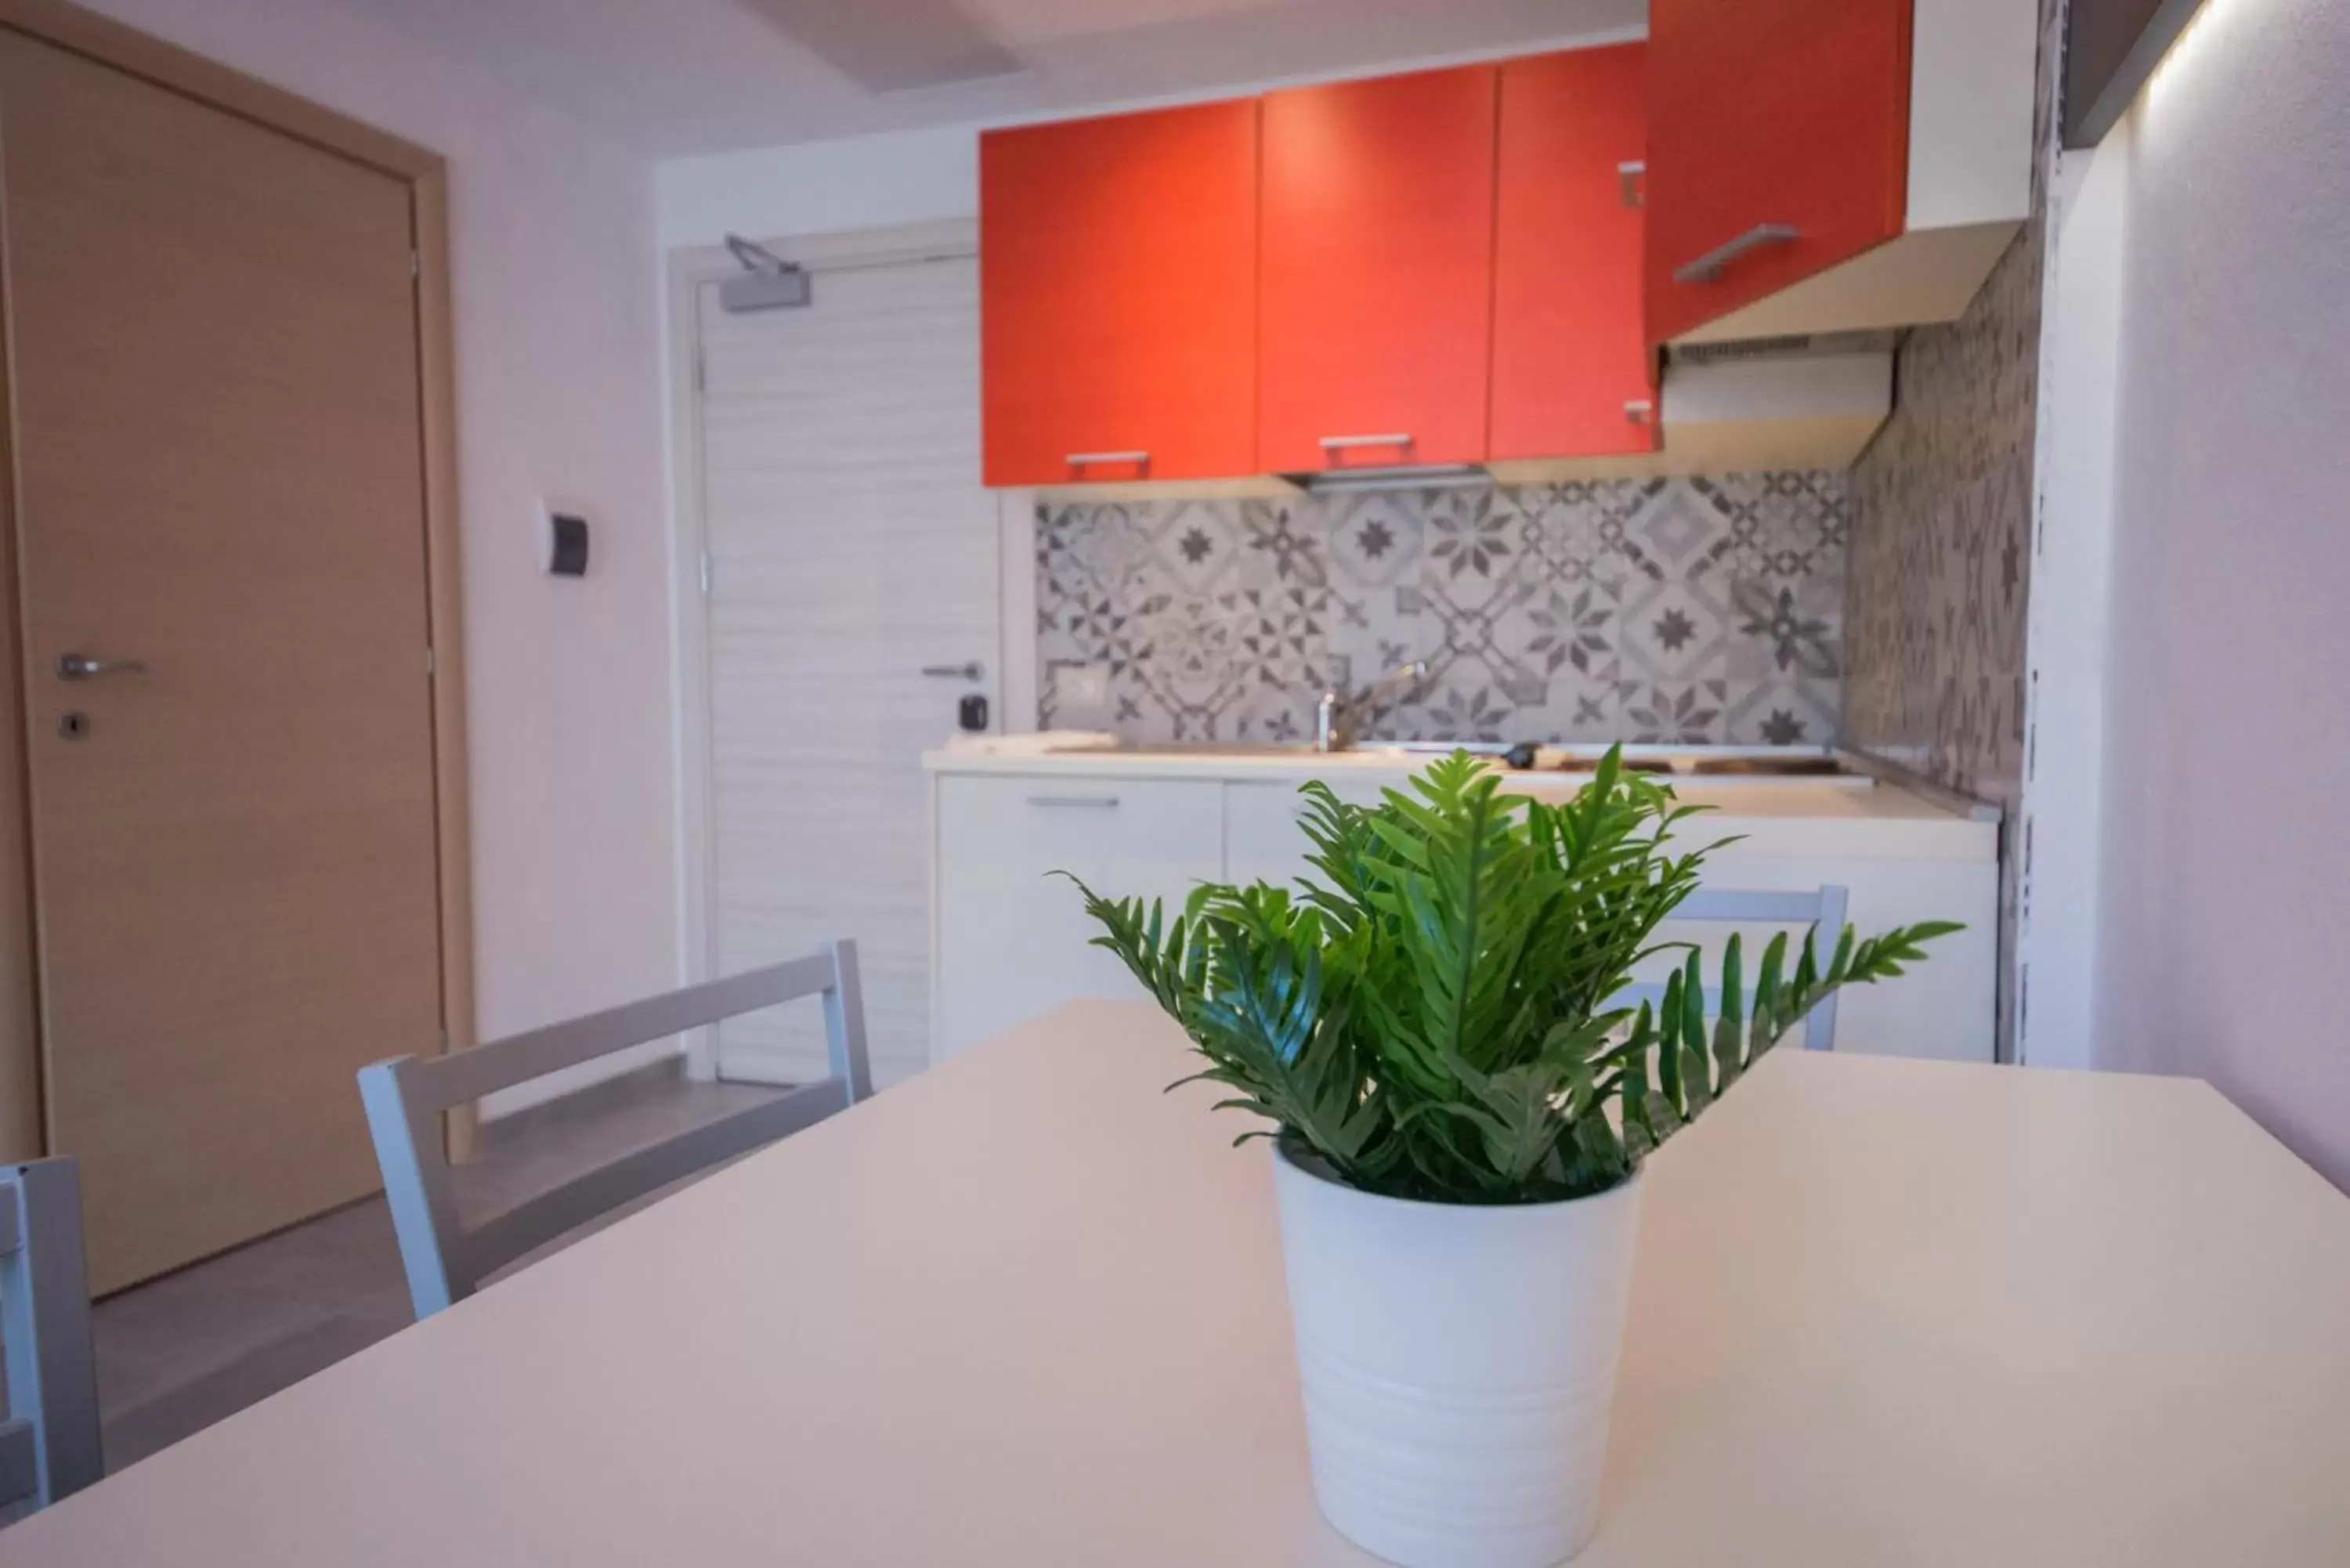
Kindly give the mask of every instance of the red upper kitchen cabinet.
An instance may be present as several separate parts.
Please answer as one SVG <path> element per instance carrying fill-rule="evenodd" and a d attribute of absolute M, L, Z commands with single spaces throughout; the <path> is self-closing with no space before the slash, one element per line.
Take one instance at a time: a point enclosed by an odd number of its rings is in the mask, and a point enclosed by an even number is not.
<path fill-rule="evenodd" d="M 1482 462 L 1487 454 L 1498 69 L 1485 66 L 1274 92 L 1263 99 L 1258 457 L 1272 472 Z"/>
<path fill-rule="evenodd" d="M 1252 99 L 986 132 L 980 142 L 984 482 L 998 486 L 1255 475 L 1259 108 Z"/>
<path fill-rule="evenodd" d="M 1647 333 L 1652 342 L 1668 341 L 1894 239 L 1903 234 L 1909 171 L 1912 0 L 1650 0 L 1648 55 L 1649 130 L 1647 179 Z"/>
<path fill-rule="evenodd" d="M 1644 47 L 1635 43 L 1510 60 L 1501 67 L 1490 456 L 1496 461 L 1636 454 L 1656 450 L 1654 363 L 1643 327 L 1643 224 L 1638 171 L 1648 138 Z"/>

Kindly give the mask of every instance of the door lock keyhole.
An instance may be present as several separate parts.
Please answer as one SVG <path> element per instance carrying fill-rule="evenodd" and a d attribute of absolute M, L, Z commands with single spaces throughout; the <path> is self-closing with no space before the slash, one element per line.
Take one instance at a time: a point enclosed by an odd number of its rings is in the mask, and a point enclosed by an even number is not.
<path fill-rule="evenodd" d="M 57 729 L 61 738 L 70 741 L 77 741 L 86 738 L 90 731 L 90 722 L 87 713 L 80 711 L 68 711 L 58 719 Z"/>

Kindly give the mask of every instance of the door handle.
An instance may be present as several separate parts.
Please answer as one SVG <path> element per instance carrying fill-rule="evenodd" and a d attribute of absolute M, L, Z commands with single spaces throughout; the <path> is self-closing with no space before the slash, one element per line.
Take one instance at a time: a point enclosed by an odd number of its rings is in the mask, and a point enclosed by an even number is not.
<path fill-rule="evenodd" d="M 927 665 L 921 668 L 920 672 L 924 677 L 941 679 L 957 679 L 978 683 L 984 679 L 984 669 L 981 661 L 974 659 L 960 664 L 945 664 Z"/>
<path fill-rule="evenodd" d="M 1719 278 L 1727 266 L 1750 252 L 1765 246 L 1793 243 L 1802 238 L 1801 232 L 1793 226 L 1775 223 L 1762 223 L 1703 255 L 1676 269 L 1672 275 L 1673 282 L 1685 285 L 1712 282 Z"/>
<path fill-rule="evenodd" d="M 69 652 L 59 656 L 56 667 L 57 677 L 63 680 L 77 681 L 110 674 L 135 674 L 146 672 L 147 667 L 142 661 L 132 659 L 103 659 Z"/>
<path fill-rule="evenodd" d="M 1326 453 L 1336 453 L 1353 450 L 1390 448 L 1407 449 L 1414 445 L 1412 434 L 1405 432 L 1327 436 L 1319 439 L 1318 445 Z"/>

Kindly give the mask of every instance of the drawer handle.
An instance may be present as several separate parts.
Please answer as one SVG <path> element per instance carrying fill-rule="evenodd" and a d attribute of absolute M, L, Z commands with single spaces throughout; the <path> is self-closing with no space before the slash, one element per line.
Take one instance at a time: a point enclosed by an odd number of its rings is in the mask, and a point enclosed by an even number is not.
<path fill-rule="evenodd" d="M 1799 230 L 1790 225 L 1765 222 L 1674 271 L 1673 282 L 1685 285 L 1717 281 L 1729 265 L 1758 248 L 1792 243 L 1803 237 Z"/>
<path fill-rule="evenodd" d="M 1627 161 L 1617 164 L 1620 204 L 1627 209 L 1638 209 L 1645 206 L 1643 185 L 1647 166 L 1644 161 Z"/>
<path fill-rule="evenodd" d="M 1075 809 L 1114 809 L 1120 804 L 1117 795 L 1083 796 L 1032 794 L 1027 797 L 1029 805 L 1046 808 Z"/>
<path fill-rule="evenodd" d="M 1654 403 L 1648 400 L 1627 400 L 1623 407 L 1627 421 L 1636 425 L 1647 425 L 1652 422 L 1654 415 Z"/>
<path fill-rule="evenodd" d="M 1066 461 L 1069 469 L 1079 470 L 1099 466 L 1128 465 L 1140 469 L 1148 469 L 1151 454 L 1147 451 L 1146 450 L 1067 453 Z"/>
<path fill-rule="evenodd" d="M 1409 448 L 1414 442 L 1410 433 L 1381 433 L 1357 435 L 1327 436 L 1319 439 L 1318 445 L 1326 452 L 1336 452 L 1353 450 L 1377 448 Z"/>

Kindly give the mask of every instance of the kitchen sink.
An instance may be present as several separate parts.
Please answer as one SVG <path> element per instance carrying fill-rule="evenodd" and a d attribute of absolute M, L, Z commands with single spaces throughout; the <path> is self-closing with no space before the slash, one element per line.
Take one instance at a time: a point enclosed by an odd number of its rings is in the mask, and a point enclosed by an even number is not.
<path fill-rule="evenodd" d="M 1436 757 L 1461 751 L 1500 761 L 1511 748 L 1500 743 L 1372 740 L 1328 752 L 1319 752 L 1306 742 L 1126 742 L 1106 750 L 1118 755 L 1203 758 L 1223 757 L 1365 757 L 1393 761 L 1399 757 Z"/>

